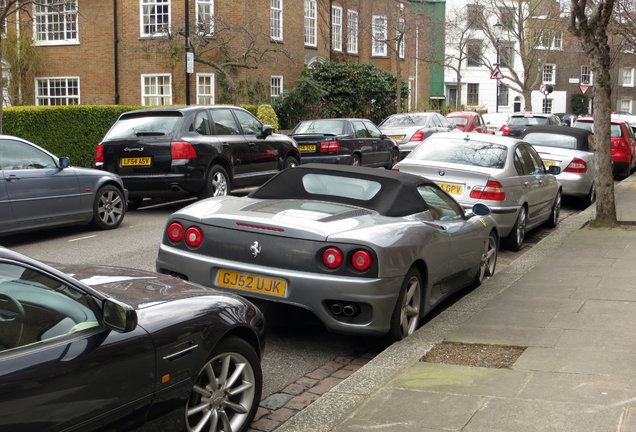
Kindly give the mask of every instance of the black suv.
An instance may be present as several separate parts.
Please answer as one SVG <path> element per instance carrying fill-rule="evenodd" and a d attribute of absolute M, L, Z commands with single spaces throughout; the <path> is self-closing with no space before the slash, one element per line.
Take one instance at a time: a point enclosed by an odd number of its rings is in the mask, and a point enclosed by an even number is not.
<path fill-rule="evenodd" d="M 502 127 L 502 134 L 506 136 L 519 137 L 523 132 L 523 131 L 529 127 L 538 125 L 545 126 L 551 125 L 556 126 L 563 126 L 564 124 L 557 115 L 546 113 L 515 113 L 510 116 L 508 123 Z"/>
<path fill-rule="evenodd" d="M 145 197 L 176 195 L 205 197 L 225 195 L 235 188 L 258 186 L 282 169 L 298 165 L 300 161 L 300 153 L 294 140 L 284 135 L 274 134 L 271 126 L 263 124 L 247 110 L 233 106 L 192 106 L 188 107 L 170 107 L 133 111 L 122 114 L 97 147 L 95 157 L 97 167 L 120 175 L 129 192 L 130 206 L 134 208 Z"/>

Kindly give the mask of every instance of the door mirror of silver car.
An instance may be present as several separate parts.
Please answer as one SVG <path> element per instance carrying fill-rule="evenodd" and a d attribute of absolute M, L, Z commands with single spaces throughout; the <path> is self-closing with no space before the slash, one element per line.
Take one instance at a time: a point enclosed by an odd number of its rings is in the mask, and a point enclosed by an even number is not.
<path fill-rule="evenodd" d="M 270 125 L 263 125 L 261 129 L 263 138 L 273 134 L 273 127 Z"/>
<path fill-rule="evenodd" d="M 103 316 L 103 323 L 109 328 L 118 332 L 123 333 L 133 331 L 137 325 L 137 315 L 135 310 L 130 306 L 112 299 L 105 299 L 102 308 Z"/>
<path fill-rule="evenodd" d="M 66 168 L 68 168 L 70 165 L 70 159 L 67 157 L 62 157 L 60 158 L 59 159 L 59 167 L 63 169 Z"/>
<path fill-rule="evenodd" d="M 466 217 L 470 218 L 471 217 L 475 215 L 480 216 L 487 216 L 491 214 L 491 210 L 490 209 L 487 205 L 480 203 L 476 203 L 472 208 L 471 210 L 466 213 Z"/>
<path fill-rule="evenodd" d="M 561 173 L 561 168 L 557 166 L 553 165 L 548 167 L 548 173 L 550 174 L 557 175 Z"/>

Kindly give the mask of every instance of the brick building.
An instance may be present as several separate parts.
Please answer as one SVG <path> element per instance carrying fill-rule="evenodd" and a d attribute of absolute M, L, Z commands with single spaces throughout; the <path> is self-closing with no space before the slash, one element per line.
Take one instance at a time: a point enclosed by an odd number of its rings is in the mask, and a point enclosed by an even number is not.
<path fill-rule="evenodd" d="M 429 108 L 430 82 L 443 82 L 443 76 L 431 79 L 429 51 L 435 24 L 443 30 L 443 23 L 430 18 L 426 5 L 437 0 L 114 0 L 69 0 L 63 8 L 33 6 L 32 17 L 22 12 L 21 32 L 31 32 L 40 54 L 32 79 L 22 83 L 22 103 L 42 105 L 77 104 L 111 104 L 150 105 L 229 102 L 233 93 L 238 94 L 240 103 L 260 102 L 293 88 L 303 69 L 317 61 L 372 63 L 395 74 L 399 67 L 401 79 L 408 83 L 411 92 L 407 103 L 410 110 Z M 246 57 L 251 68 L 216 68 L 211 65 L 243 61 Z M 189 50 L 198 60 L 187 64 L 185 34 L 188 34 Z M 404 34 L 402 45 L 397 45 L 396 36 Z M 246 53 L 265 59 L 261 64 Z M 57 0 L 46 0 L 42 3 L 54 4 Z M 224 76 L 224 70 L 229 72 L 231 80 Z M 14 24 L 8 23 L 9 32 Z"/>

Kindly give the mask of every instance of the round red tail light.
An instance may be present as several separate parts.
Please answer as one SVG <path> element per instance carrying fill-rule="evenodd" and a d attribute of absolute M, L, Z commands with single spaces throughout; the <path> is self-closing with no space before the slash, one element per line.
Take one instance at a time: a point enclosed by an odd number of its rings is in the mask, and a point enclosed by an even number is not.
<path fill-rule="evenodd" d="M 338 268 L 342 264 L 343 260 L 343 255 L 340 249 L 334 247 L 330 247 L 323 252 L 323 262 L 325 266 L 331 269 Z"/>
<path fill-rule="evenodd" d="M 176 242 L 180 242 L 183 238 L 184 230 L 183 226 L 179 223 L 177 222 L 173 222 L 173 223 L 169 225 L 167 234 L 171 241 Z"/>
<path fill-rule="evenodd" d="M 203 237 L 202 230 L 195 226 L 190 226 L 185 232 L 185 241 L 189 246 L 194 247 L 198 247 L 202 243 Z"/>
<path fill-rule="evenodd" d="M 362 271 L 368 270 L 371 266 L 373 262 L 371 254 L 369 252 L 362 250 L 357 250 L 353 255 L 352 260 L 352 264 L 357 270 Z"/>

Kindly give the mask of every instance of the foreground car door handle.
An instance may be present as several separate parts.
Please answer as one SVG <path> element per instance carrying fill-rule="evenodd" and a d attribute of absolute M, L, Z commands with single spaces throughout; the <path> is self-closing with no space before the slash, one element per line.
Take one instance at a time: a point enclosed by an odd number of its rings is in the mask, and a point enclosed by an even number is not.
<path fill-rule="evenodd" d="M 6 179 L 7 181 L 12 182 L 20 180 L 20 177 L 19 177 L 15 175 L 9 175 Z"/>

